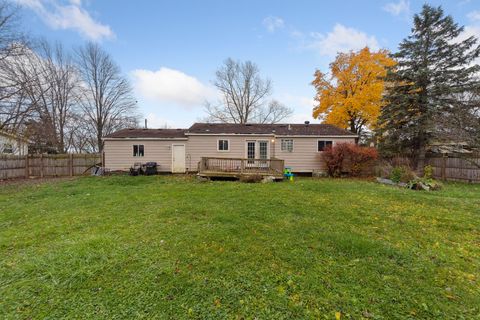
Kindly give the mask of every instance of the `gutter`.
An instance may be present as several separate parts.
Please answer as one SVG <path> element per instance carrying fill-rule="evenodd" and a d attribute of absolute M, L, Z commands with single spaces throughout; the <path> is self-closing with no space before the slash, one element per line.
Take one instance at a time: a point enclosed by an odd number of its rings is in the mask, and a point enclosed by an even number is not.
<path fill-rule="evenodd" d="M 138 137 L 134 137 L 116 138 L 105 137 L 101 139 L 104 141 L 125 141 L 125 140 L 142 141 L 146 140 L 153 141 L 173 141 L 171 140 L 178 141 L 185 141 L 189 139 L 187 138 L 159 138 L 143 137 L 145 138 Z"/>

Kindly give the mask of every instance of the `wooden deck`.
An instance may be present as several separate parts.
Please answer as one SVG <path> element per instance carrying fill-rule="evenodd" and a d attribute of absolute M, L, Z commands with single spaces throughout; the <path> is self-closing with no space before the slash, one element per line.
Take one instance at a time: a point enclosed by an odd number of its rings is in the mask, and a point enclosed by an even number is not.
<path fill-rule="evenodd" d="M 278 180 L 283 180 L 284 160 L 276 159 L 255 159 L 233 158 L 202 157 L 199 166 L 198 175 L 204 177 L 226 177 L 239 178 L 242 176 L 252 175 L 271 176 Z"/>

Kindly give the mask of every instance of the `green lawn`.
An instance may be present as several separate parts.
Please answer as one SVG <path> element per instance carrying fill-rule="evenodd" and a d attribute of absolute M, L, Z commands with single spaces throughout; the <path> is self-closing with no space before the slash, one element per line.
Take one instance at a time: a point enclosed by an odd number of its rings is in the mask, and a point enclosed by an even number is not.
<path fill-rule="evenodd" d="M 112 176 L 103 178 L 89 177 L 75 180 L 23 186 L 15 185 L 0 186 L 0 313 L 3 318 L 79 318 L 141 318 L 288 319 L 295 318 L 334 319 L 341 311 L 341 318 L 402 319 L 414 318 L 445 319 L 480 319 L 480 185 L 449 184 L 440 192 L 422 192 L 399 189 L 364 181 L 299 179 L 293 183 L 249 184 L 234 182 L 198 182 L 192 177 L 159 176 L 151 177 Z"/>

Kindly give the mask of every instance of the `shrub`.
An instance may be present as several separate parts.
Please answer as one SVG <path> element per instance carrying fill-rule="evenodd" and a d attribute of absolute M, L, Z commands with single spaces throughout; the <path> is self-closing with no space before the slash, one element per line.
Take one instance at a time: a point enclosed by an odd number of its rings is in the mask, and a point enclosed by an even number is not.
<path fill-rule="evenodd" d="M 344 174 L 349 174 L 352 176 L 358 176 L 362 174 L 368 166 L 372 164 L 373 161 L 377 159 L 378 155 L 376 148 L 364 147 L 348 143 L 341 143 L 326 149 L 323 153 L 323 161 L 325 162 L 329 176 L 334 177 L 338 177 Z"/>
<path fill-rule="evenodd" d="M 390 174 L 390 180 L 391 180 L 396 183 L 400 182 L 401 178 L 401 177 L 403 174 L 403 168 L 399 166 L 397 166 L 393 168 Z"/>
<path fill-rule="evenodd" d="M 428 165 L 424 167 L 424 178 L 429 179 L 431 179 L 433 176 L 433 167 L 430 165 Z"/>
<path fill-rule="evenodd" d="M 406 183 L 416 178 L 415 174 L 409 166 L 403 165 L 399 166 L 396 166 L 392 168 L 389 178 L 395 183 L 404 182 Z"/>
<path fill-rule="evenodd" d="M 433 179 L 424 177 L 420 178 L 416 178 L 408 182 L 407 187 L 407 188 L 415 190 L 419 190 L 434 191 L 441 190 L 443 186 L 441 183 Z"/>

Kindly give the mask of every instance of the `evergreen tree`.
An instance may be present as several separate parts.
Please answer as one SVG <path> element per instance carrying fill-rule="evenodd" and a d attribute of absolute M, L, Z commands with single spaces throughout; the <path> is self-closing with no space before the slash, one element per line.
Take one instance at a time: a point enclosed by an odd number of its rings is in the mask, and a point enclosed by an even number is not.
<path fill-rule="evenodd" d="M 414 157 L 417 168 L 423 168 L 426 148 L 436 137 L 440 124 L 444 125 L 447 121 L 437 121 L 446 115 L 453 108 L 466 108 L 466 102 L 459 98 L 466 92 L 470 92 L 479 87 L 480 83 L 476 74 L 480 69 L 479 65 L 473 65 L 473 60 L 480 56 L 480 48 L 477 44 L 477 40 L 474 36 L 461 40 L 463 28 L 453 21 L 451 16 L 445 16 L 441 7 L 436 8 L 425 4 L 421 13 L 414 16 L 414 24 L 411 35 L 400 43 L 399 50 L 394 56 L 398 63 L 390 69 L 387 75 L 387 88 L 385 98 L 385 105 L 379 118 L 378 128 L 379 148 L 383 154 L 408 153 Z"/>

